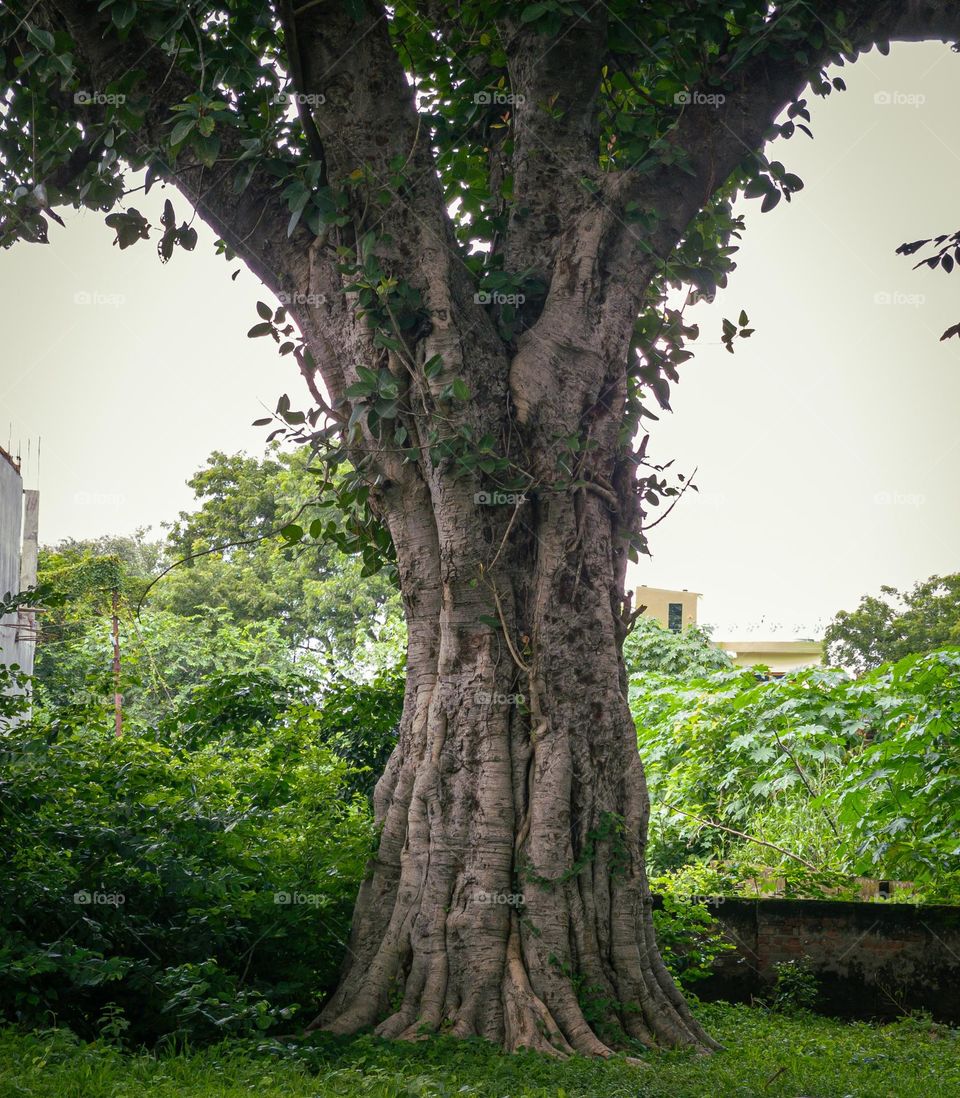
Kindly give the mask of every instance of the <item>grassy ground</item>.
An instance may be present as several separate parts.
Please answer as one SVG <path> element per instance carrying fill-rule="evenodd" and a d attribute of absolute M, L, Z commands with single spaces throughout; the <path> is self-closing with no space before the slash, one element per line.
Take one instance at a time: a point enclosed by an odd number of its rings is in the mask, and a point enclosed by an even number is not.
<path fill-rule="evenodd" d="M 784 1016 L 742 1006 L 701 1006 L 702 1019 L 727 1048 L 710 1059 L 679 1052 L 648 1055 L 641 1068 L 617 1060 L 601 1063 L 578 1060 L 557 1063 L 532 1055 L 505 1056 L 480 1043 L 432 1040 L 410 1045 L 387 1044 L 367 1037 L 285 1045 L 232 1043 L 182 1056 L 125 1055 L 107 1044 L 82 1044 L 64 1030 L 25 1036 L 10 1030 L 0 1032 L 0 1096 L 40 1098 L 233 1098 L 255 1094 L 260 1098 L 329 1098 L 356 1095 L 384 1098 L 445 1098 L 456 1095 L 489 1098 L 760 1098 L 905 1098 L 960 1094 L 960 1032 L 912 1018 L 882 1028 L 810 1016 Z"/>

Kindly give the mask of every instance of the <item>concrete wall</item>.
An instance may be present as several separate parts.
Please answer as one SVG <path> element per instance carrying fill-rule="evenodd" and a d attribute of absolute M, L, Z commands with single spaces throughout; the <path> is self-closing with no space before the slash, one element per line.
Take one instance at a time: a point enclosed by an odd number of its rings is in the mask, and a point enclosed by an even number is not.
<path fill-rule="evenodd" d="M 21 550 L 23 497 L 22 480 L 19 471 L 5 451 L 0 451 L 0 594 L 17 593 L 20 589 Z M 18 654 L 17 635 L 18 616 L 15 614 L 0 618 L 0 663 L 14 663 Z"/>
<path fill-rule="evenodd" d="M 721 922 L 726 936 L 737 948 L 718 959 L 714 975 L 696 987 L 702 998 L 748 1001 L 773 985 L 776 962 L 807 959 L 818 978 L 822 995 L 816 1009 L 846 1017 L 896 1017 L 912 1009 L 927 1009 L 937 1020 L 960 1024 L 960 907 L 779 899 L 775 900 L 726 900 L 711 910 Z"/>

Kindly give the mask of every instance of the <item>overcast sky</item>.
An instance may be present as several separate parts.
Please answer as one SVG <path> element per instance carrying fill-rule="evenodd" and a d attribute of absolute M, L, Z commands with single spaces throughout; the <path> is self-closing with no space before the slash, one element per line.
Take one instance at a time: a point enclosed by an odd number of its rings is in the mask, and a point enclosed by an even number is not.
<path fill-rule="evenodd" d="M 703 334 L 673 396 L 674 413 L 656 425 L 650 452 L 688 471 L 697 466 L 700 495 L 690 494 L 652 534 L 653 558 L 634 569 L 635 582 L 701 591 L 701 620 L 715 624 L 718 638 L 818 635 L 833 613 L 887 582 L 902 587 L 932 574 L 960 570 L 960 430 L 960 339 L 939 343 L 941 331 L 960 319 L 960 274 L 912 270 L 912 261 L 893 254 L 900 243 L 960 227 L 960 114 L 956 110 L 960 57 L 943 44 L 894 45 L 888 58 L 873 52 L 842 71 L 849 90 L 812 103 L 814 142 L 800 134 L 767 150 L 807 184 L 793 202 L 761 216 L 757 200 L 743 203 L 748 228 L 730 285 L 714 302 L 688 310 Z M 245 338 L 264 290 L 253 276 L 214 255 L 213 235 L 201 226 L 198 250 L 161 265 L 151 241 L 120 252 L 98 213 L 68 216 L 66 230 L 53 225 L 49 247 L 21 244 L 0 254 L 0 320 L 4 333 L 0 377 L 0 444 L 23 453 L 27 487 L 41 487 L 41 539 L 47 543 L 158 526 L 192 502 L 185 481 L 213 450 L 260 452 L 265 431 L 249 425 L 285 391 L 302 404 L 302 384 L 290 360 L 277 358 L 273 341 Z M 757 332 L 730 356 L 719 342 L 721 321 L 744 308 Z M 156 224 L 167 193 L 183 216 L 184 200 L 158 189 L 129 199 Z"/>

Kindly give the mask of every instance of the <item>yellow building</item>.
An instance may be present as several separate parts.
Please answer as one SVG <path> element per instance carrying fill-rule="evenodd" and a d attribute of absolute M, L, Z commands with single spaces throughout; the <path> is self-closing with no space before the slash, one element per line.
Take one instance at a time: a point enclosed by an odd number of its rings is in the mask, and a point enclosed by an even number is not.
<path fill-rule="evenodd" d="M 732 641 L 714 641 L 715 645 L 729 654 L 735 665 L 742 667 L 767 666 L 773 674 L 780 674 L 823 664 L 823 646 L 821 642 L 805 639 L 779 641 L 770 640 Z M 664 627 L 677 633 L 697 623 L 700 593 L 683 590 L 662 589 L 641 585 L 636 590 L 634 606 L 644 607 L 643 616 L 654 619 Z"/>
<path fill-rule="evenodd" d="M 717 646 L 728 653 L 735 664 L 741 667 L 751 667 L 757 665 L 765 665 L 774 673 L 783 673 L 820 665 L 823 661 L 823 642 L 805 639 L 804 640 L 784 641 L 759 640 L 751 641 L 721 641 L 715 642 Z"/>
<path fill-rule="evenodd" d="M 642 585 L 636 589 L 635 608 L 644 607 L 643 616 L 652 618 L 668 629 L 677 632 L 697 623 L 697 614 L 699 593 L 695 592 L 655 588 Z"/>

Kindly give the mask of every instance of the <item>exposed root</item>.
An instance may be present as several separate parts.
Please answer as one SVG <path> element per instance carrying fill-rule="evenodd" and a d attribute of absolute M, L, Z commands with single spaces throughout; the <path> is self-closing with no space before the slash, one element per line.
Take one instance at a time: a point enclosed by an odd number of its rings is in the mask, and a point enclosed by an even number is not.
<path fill-rule="evenodd" d="M 511 925 L 508 943 L 502 995 L 505 1028 L 504 1045 L 509 1052 L 524 1048 L 533 1050 L 562 1059 L 573 1054 L 573 1049 L 566 1040 L 546 1005 L 533 992 L 522 958 L 517 913 L 511 913 Z"/>

